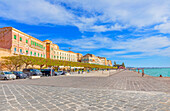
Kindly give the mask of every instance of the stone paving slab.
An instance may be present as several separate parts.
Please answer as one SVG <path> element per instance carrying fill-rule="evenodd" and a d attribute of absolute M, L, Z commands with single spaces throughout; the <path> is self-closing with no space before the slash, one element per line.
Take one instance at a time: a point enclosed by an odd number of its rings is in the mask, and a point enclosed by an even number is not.
<path fill-rule="evenodd" d="M 111 89 L 93 89 L 71 88 L 66 88 L 47 86 L 25 85 L 0 84 L 0 111 L 6 111 L 4 110 L 13 111 L 17 110 L 40 111 L 94 111 L 166 111 L 170 110 L 170 95 L 169 93 L 161 92 L 155 92 L 133 91 L 127 91 Z"/>
<path fill-rule="evenodd" d="M 147 76 L 141 77 L 141 74 L 139 74 L 135 72 L 128 71 L 124 71 L 119 73 L 113 74 L 111 76 L 107 77 L 80 77 L 66 76 L 48 77 L 44 77 L 39 79 L 31 80 L 30 79 L 24 80 L 17 80 L 5 81 L 1 81 L 0 83 L 13 84 L 18 84 L 37 85 L 49 86 L 66 87 L 80 88 L 97 89 L 113 89 L 124 90 L 143 91 L 150 91 L 169 92 L 170 94 L 170 78 L 158 78 Z"/>

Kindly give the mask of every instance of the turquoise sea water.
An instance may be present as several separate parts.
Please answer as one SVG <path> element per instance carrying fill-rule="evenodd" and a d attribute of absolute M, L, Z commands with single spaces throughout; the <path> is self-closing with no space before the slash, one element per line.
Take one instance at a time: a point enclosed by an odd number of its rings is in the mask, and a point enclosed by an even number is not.
<path fill-rule="evenodd" d="M 154 68 L 152 69 L 144 69 L 144 73 L 151 76 L 158 77 L 161 75 L 164 77 L 170 77 L 170 68 Z M 142 72 L 141 69 L 140 72 Z"/>

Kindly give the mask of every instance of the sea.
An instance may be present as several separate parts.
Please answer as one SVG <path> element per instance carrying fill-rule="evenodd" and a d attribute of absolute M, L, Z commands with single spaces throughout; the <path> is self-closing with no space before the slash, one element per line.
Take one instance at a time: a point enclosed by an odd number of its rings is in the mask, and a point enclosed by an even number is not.
<path fill-rule="evenodd" d="M 162 77 L 170 77 L 170 68 L 144 68 L 144 72 L 147 76 L 148 75 L 156 77 L 160 77 L 158 76 L 162 75 Z M 142 70 L 139 71 L 142 72 Z"/>

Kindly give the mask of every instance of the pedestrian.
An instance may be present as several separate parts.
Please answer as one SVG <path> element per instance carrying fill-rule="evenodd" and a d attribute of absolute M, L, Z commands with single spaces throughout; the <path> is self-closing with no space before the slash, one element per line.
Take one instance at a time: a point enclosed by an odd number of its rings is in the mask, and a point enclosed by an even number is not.
<path fill-rule="evenodd" d="M 144 77 L 144 69 L 142 69 L 142 77 Z"/>

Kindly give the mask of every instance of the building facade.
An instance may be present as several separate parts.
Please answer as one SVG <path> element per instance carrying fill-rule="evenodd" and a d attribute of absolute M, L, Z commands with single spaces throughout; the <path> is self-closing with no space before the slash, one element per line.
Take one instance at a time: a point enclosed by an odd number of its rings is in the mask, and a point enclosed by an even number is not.
<path fill-rule="evenodd" d="M 31 56 L 42 57 L 46 58 L 46 44 L 43 42 L 31 36 L 16 29 L 12 27 L 3 27 L 5 28 L 0 28 L 0 48 L 2 48 L 10 50 L 12 55 L 17 55 L 15 54 L 19 55 L 18 54 Z"/>
<path fill-rule="evenodd" d="M 73 51 L 68 51 L 60 50 L 58 45 L 52 43 L 52 41 L 48 40 L 42 41 L 35 38 L 14 28 L 12 27 L 3 27 L 5 28 L 0 28 L 0 48 L 8 50 L 9 53 L 10 51 L 10 55 L 23 55 L 39 57 L 48 58 L 52 59 L 63 60 L 77 62 L 77 53 L 71 52 Z"/>
<path fill-rule="evenodd" d="M 77 54 L 77 61 L 80 62 L 81 62 L 81 60 L 83 56 L 82 54 L 78 53 Z"/>
<path fill-rule="evenodd" d="M 46 41 L 42 41 L 46 43 L 46 57 L 52 59 L 61 60 L 70 61 L 77 62 L 77 54 L 71 51 L 68 51 L 60 50 L 58 45 L 52 43 L 52 41 L 48 40 L 44 40 Z"/>
<path fill-rule="evenodd" d="M 107 59 L 104 57 L 99 57 L 98 55 L 98 57 L 101 61 L 101 65 L 107 65 Z"/>
<path fill-rule="evenodd" d="M 108 66 L 112 66 L 112 61 L 111 60 L 107 60 L 107 64 Z"/>
<path fill-rule="evenodd" d="M 58 45 L 57 45 L 51 42 L 53 41 L 48 40 L 42 41 L 35 38 L 27 34 L 16 29 L 12 27 L 3 27 L 5 28 L 0 28 L 0 48 L 3 49 L 8 50 L 9 55 L 23 55 L 39 57 L 54 59 L 59 60 L 71 61 L 76 62 L 80 62 L 94 64 L 103 65 L 107 65 L 112 66 L 111 61 L 106 61 L 108 60 L 104 57 L 98 57 L 92 54 L 86 54 L 84 57 L 83 55 L 79 53 L 75 53 L 71 51 L 68 51 L 60 50 Z"/>
<path fill-rule="evenodd" d="M 100 59 L 94 55 L 92 54 L 86 54 L 86 55 L 82 57 L 81 62 L 86 63 L 95 64 L 102 65 L 102 63 Z"/>

